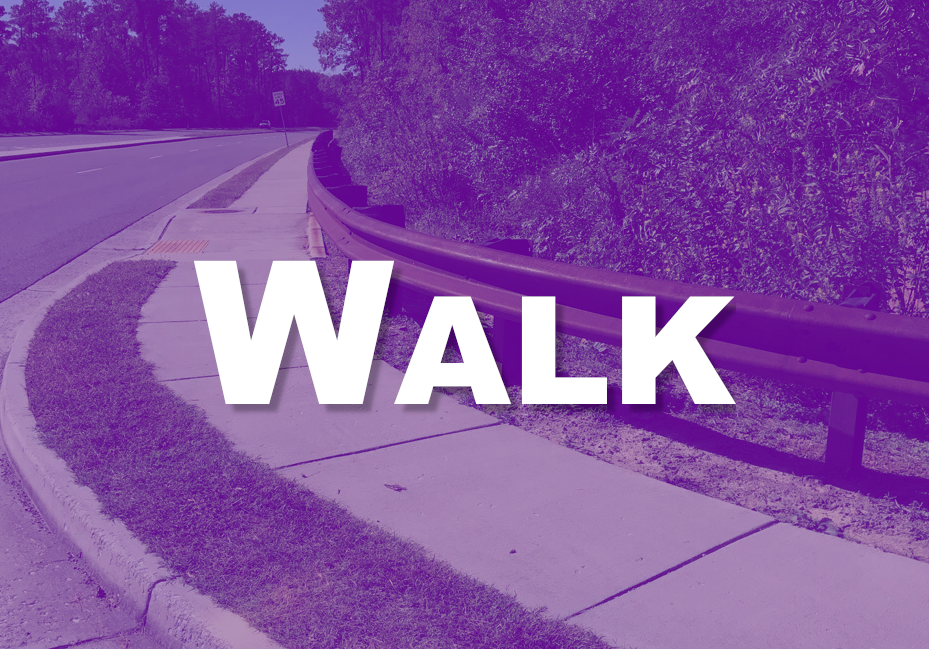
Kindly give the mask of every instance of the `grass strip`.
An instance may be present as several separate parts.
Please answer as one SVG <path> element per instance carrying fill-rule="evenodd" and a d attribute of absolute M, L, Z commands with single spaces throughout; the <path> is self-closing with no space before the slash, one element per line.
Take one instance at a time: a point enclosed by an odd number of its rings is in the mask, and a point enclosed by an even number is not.
<path fill-rule="evenodd" d="M 297 147 L 310 143 L 313 138 L 309 138 L 299 143 L 289 147 L 283 147 L 275 152 L 257 161 L 211 190 L 195 202 L 190 205 L 188 209 L 209 209 L 226 208 L 241 197 L 260 177 L 282 158 Z"/>
<path fill-rule="evenodd" d="M 603 649 L 609 646 L 589 632 L 522 607 L 514 598 L 456 572 L 418 547 L 356 518 L 334 502 L 320 498 L 241 453 L 207 419 L 202 410 L 183 401 L 155 378 L 151 365 L 141 357 L 136 334 L 142 306 L 175 263 L 149 260 L 115 263 L 93 275 L 51 308 L 31 342 L 26 368 L 26 388 L 42 441 L 68 462 L 78 481 L 94 490 L 106 514 L 119 519 L 186 581 L 287 647 L 557 648 Z"/>

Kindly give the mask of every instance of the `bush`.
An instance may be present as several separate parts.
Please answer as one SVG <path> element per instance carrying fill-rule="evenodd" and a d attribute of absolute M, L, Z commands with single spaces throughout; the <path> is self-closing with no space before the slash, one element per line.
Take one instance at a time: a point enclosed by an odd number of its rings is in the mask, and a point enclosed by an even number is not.
<path fill-rule="evenodd" d="M 406 204 L 412 227 L 464 239 L 528 235 L 542 257 L 682 281 L 820 301 L 838 301 L 847 287 L 871 280 L 881 285 L 889 298 L 884 309 L 922 315 L 926 301 L 927 203 L 919 194 L 929 188 L 928 45 L 920 36 L 929 24 L 929 9 L 914 0 L 889 5 L 883 0 L 847 0 L 824 4 L 798 0 L 784 3 L 669 0 L 615 3 L 604 0 L 479 1 L 452 10 L 436 0 L 378 3 L 367 0 L 340 0 L 327 5 L 328 34 L 317 42 L 331 61 L 341 61 L 353 76 L 345 89 L 338 133 L 349 169 L 377 201 Z"/>

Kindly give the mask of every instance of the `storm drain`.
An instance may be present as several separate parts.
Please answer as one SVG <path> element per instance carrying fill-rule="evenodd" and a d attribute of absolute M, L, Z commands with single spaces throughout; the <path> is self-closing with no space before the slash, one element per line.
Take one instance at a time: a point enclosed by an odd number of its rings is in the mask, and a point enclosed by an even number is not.
<path fill-rule="evenodd" d="M 158 242 L 147 251 L 146 254 L 160 254 L 169 253 L 192 254 L 202 253 L 207 247 L 209 240 L 164 240 Z"/>

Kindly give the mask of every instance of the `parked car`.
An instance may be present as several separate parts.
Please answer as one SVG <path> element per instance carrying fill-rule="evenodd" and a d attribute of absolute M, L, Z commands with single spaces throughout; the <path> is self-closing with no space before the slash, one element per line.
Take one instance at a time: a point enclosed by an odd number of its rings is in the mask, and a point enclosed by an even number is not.
<path fill-rule="evenodd" d="M 264 120 L 266 121 L 261 121 L 259 125 L 259 128 L 271 128 L 271 122 L 268 120 Z"/>

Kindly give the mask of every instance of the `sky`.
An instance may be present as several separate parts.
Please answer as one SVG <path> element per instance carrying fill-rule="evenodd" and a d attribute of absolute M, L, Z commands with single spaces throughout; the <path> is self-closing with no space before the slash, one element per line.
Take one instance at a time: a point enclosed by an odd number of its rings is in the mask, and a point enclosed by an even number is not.
<path fill-rule="evenodd" d="M 226 9 L 227 14 L 244 13 L 264 24 L 270 31 L 284 38 L 283 49 L 288 55 L 287 64 L 288 69 L 302 68 L 319 71 L 318 52 L 313 46 L 316 32 L 325 30 L 325 23 L 318 9 L 325 4 L 325 0 L 216 0 Z M 203 10 L 209 7 L 211 0 L 194 0 Z M 51 0 L 51 4 L 57 8 L 62 4 L 63 0 Z M 18 0 L 6 4 L 19 4 Z"/>
<path fill-rule="evenodd" d="M 216 0 L 226 9 L 227 14 L 244 13 L 264 24 L 270 31 L 284 38 L 283 49 L 288 54 L 287 65 L 288 69 L 304 68 L 319 71 L 318 52 L 313 46 L 316 31 L 325 31 L 325 23 L 318 9 L 325 4 L 325 0 Z M 211 0 L 194 0 L 204 10 L 209 7 Z"/>

